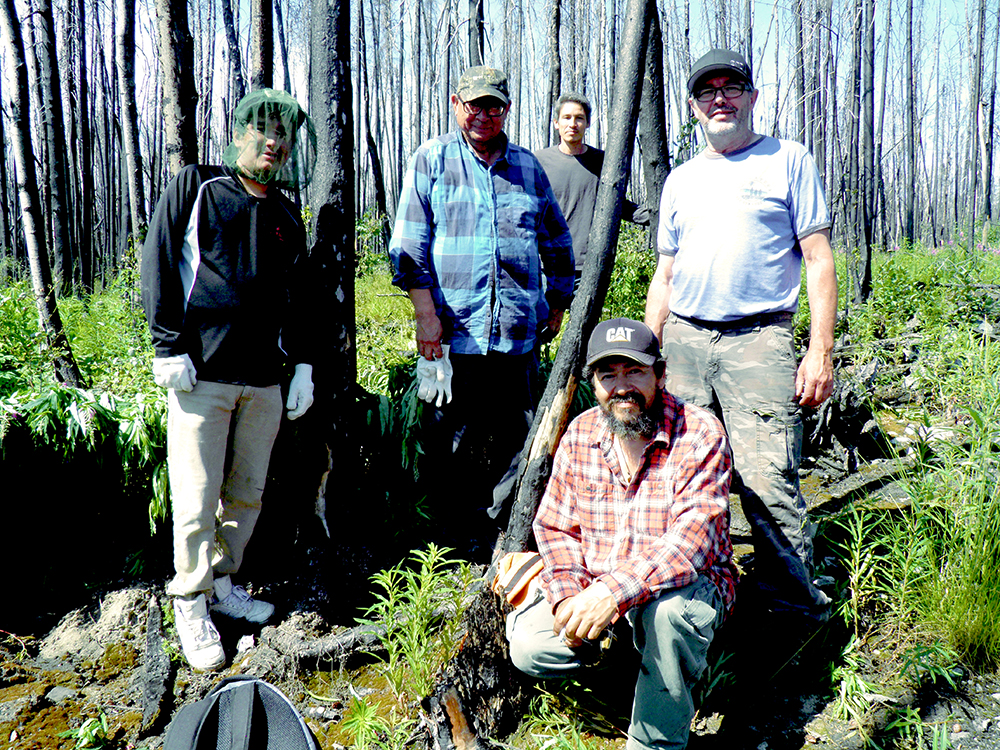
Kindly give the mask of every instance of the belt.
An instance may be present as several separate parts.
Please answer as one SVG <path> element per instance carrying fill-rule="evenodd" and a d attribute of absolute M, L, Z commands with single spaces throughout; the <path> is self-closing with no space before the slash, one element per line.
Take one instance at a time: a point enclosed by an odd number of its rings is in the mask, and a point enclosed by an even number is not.
<path fill-rule="evenodd" d="M 674 314 L 679 319 L 699 327 L 722 331 L 738 329 L 744 329 L 784 324 L 792 321 L 793 313 L 786 311 L 778 311 L 724 321 L 711 321 Z"/>

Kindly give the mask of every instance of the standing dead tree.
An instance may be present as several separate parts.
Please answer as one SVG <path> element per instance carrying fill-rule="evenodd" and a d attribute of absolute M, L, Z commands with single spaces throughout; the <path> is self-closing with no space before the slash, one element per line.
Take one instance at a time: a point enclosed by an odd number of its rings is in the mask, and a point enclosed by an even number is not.
<path fill-rule="evenodd" d="M 316 168 L 310 194 L 315 213 L 314 243 L 310 251 L 323 275 L 322 284 L 326 291 L 324 349 L 321 361 L 317 363 L 317 392 L 331 417 L 327 439 L 330 461 L 337 460 L 337 470 L 345 476 L 355 476 L 356 470 L 350 457 L 358 454 L 349 434 L 356 378 L 354 257 L 355 225 L 353 102 L 350 63 L 350 5 L 348 0 L 312 0 L 311 39 L 312 60 L 310 80 L 312 118 L 316 126 L 317 143 Z"/>
<path fill-rule="evenodd" d="M 250 86 L 251 90 L 273 87 L 274 34 L 273 12 L 271 0 L 252 0 L 250 25 L 251 29 L 251 40 L 249 57 L 250 79 Z"/>
<path fill-rule="evenodd" d="M 140 237 L 147 222 L 143 181 L 142 155 L 140 151 L 138 113 L 135 88 L 135 5 L 127 0 L 117 0 L 115 8 L 118 18 L 118 31 L 115 48 L 116 63 L 118 67 L 118 93 L 122 115 L 122 137 L 126 166 L 131 224 L 131 234 L 133 238 Z"/>
<path fill-rule="evenodd" d="M 54 20 L 54 10 L 50 0 L 38 0 L 35 11 L 38 21 L 36 28 L 36 57 L 38 68 L 38 85 L 41 103 L 40 116 L 46 156 L 45 176 L 49 193 L 49 217 L 51 222 L 50 253 L 53 264 L 53 282 L 57 295 L 62 296 L 71 293 L 73 274 L 70 195 L 68 187 L 66 133 Z"/>
<path fill-rule="evenodd" d="M 162 75 L 162 94 L 164 145 L 170 176 L 175 175 L 183 166 L 196 163 L 198 156 L 198 143 L 195 125 L 198 99 L 194 82 L 193 43 L 188 22 L 187 5 L 184 0 L 156 0 L 158 46 Z"/>
<path fill-rule="evenodd" d="M 35 161 L 30 136 L 29 93 L 23 40 L 13 0 L 4 0 L 0 15 L 0 25 L 5 48 L 10 51 L 12 59 L 7 61 L 5 88 L 10 92 L 11 128 L 12 147 L 17 173 L 17 188 L 20 200 L 25 240 L 31 274 L 32 286 L 41 327 L 48 341 L 56 378 L 60 383 L 82 388 L 83 380 L 72 354 L 62 323 L 54 293 L 45 233 L 42 221 Z"/>
<path fill-rule="evenodd" d="M 531 545 L 531 523 L 550 473 L 554 453 L 568 421 L 570 405 L 580 376 L 580 357 L 588 337 L 598 319 L 611 275 L 619 233 L 622 203 L 629 177 L 639 111 L 639 96 L 651 19 L 657 12 L 654 0 L 629 0 L 625 16 L 622 57 L 615 80 L 610 133 L 588 245 L 590 250 L 553 369 L 522 454 L 516 500 L 501 551 L 523 550 Z M 489 589 L 480 593 L 466 615 L 467 637 L 460 652 L 446 665 L 425 705 L 429 712 L 435 747 L 473 750 L 482 747 L 478 736 L 503 736 L 513 730 L 522 715 L 526 696 L 525 680 L 509 661 L 499 600 Z"/>

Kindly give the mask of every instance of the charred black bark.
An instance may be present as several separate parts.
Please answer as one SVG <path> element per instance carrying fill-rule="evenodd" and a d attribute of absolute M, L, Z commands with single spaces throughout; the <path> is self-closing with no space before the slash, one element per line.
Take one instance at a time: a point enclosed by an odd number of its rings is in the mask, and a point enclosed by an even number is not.
<path fill-rule="evenodd" d="M 645 204 L 650 210 L 649 230 L 654 244 L 658 223 L 659 198 L 665 181 L 671 170 L 670 152 L 666 128 L 663 59 L 663 44 L 662 31 L 657 13 L 653 13 L 647 40 L 639 117 L 639 141 L 641 149 L 646 197 Z"/>
<path fill-rule="evenodd" d="M 274 41 L 272 4 L 270 0 L 252 0 L 251 7 L 250 86 L 252 90 L 273 87 L 273 75 Z"/>
<path fill-rule="evenodd" d="M 318 146 L 315 174 L 310 189 L 310 202 L 315 211 L 314 244 L 310 252 L 325 286 L 323 318 L 326 322 L 325 347 L 316 364 L 315 373 L 319 411 L 328 427 L 327 442 L 332 455 L 336 457 L 338 475 L 356 477 L 356 468 L 350 465 L 358 451 L 349 438 L 349 420 L 354 411 L 354 388 L 357 368 L 355 338 L 355 246 L 354 143 L 350 60 L 350 8 L 347 0 L 313 0 L 312 6 L 310 99 Z"/>
<path fill-rule="evenodd" d="M 568 325 L 521 458 L 521 469 L 509 526 L 503 544 L 504 551 L 520 551 L 531 545 L 531 524 L 550 474 L 553 455 L 568 421 L 570 407 L 580 375 L 580 362 L 590 333 L 600 317 L 606 290 L 610 281 L 620 229 L 621 207 L 629 177 L 639 109 L 638 93 L 643 70 L 650 25 L 647 20 L 656 13 L 655 4 L 641 0 L 630 0 L 626 13 L 621 62 L 616 75 L 611 111 L 621 116 L 612 126 L 600 182 L 588 245 L 589 249 L 579 288 L 570 310 Z"/>

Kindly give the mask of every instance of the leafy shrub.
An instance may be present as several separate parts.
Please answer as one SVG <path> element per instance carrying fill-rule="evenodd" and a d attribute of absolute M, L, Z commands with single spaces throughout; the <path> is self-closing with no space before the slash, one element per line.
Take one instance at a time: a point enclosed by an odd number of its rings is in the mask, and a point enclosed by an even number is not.
<path fill-rule="evenodd" d="M 389 236 L 388 216 L 379 213 L 375 207 L 368 207 L 356 223 L 356 257 L 355 262 L 356 274 L 359 278 L 371 275 L 383 274 L 391 271 L 386 242 Z"/>
<path fill-rule="evenodd" d="M 474 578 L 467 563 L 447 558 L 450 549 L 431 544 L 424 550 L 412 550 L 409 566 L 406 562 L 372 576 L 372 581 L 378 591 L 377 600 L 358 622 L 379 628 L 379 638 L 387 654 L 383 659 L 385 675 L 401 705 L 407 705 L 411 700 L 423 698 L 430 693 L 435 673 L 456 651 L 463 633 L 461 619 Z"/>
<path fill-rule="evenodd" d="M 649 286 L 657 261 L 656 252 L 649 246 L 647 229 L 623 222 L 613 271 L 603 310 L 603 319 L 618 317 L 625 317 L 642 321 L 645 316 L 645 301 Z"/>

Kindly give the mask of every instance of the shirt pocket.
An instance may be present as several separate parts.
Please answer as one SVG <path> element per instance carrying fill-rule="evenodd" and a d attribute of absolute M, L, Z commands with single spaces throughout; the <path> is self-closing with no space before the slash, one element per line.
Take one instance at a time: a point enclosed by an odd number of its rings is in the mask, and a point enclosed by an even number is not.
<path fill-rule="evenodd" d="M 603 537 L 612 534 L 615 528 L 615 502 L 613 489 L 606 485 L 594 482 L 586 482 L 579 491 L 577 501 L 581 530 L 585 536 L 590 532 Z"/>
<path fill-rule="evenodd" d="M 498 196 L 497 211 L 498 231 L 500 237 L 533 240 L 537 237 L 542 207 L 541 198 L 520 190 Z"/>

